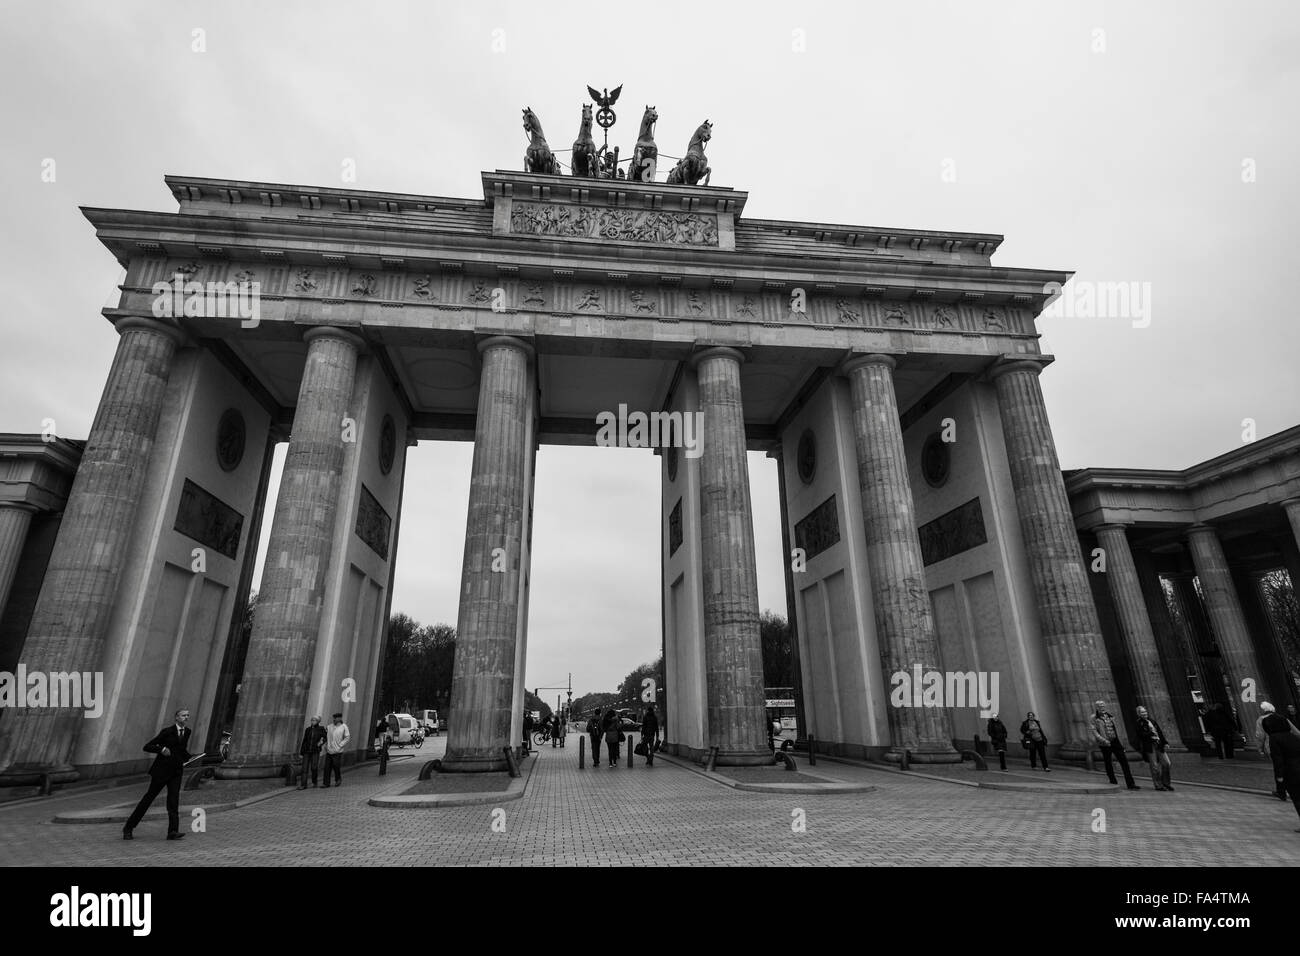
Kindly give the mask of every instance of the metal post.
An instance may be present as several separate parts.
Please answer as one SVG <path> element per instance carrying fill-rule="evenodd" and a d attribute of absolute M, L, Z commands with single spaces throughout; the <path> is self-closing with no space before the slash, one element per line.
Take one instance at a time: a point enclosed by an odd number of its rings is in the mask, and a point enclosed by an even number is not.
<path fill-rule="evenodd" d="M 816 766 L 816 744 L 815 737 L 811 735 L 807 736 L 808 746 L 808 758 L 810 766 Z"/>
<path fill-rule="evenodd" d="M 579 769 L 585 769 L 585 749 L 586 735 L 584 734 L 579 737 Z"/>
<path fill-rule="evenodd" d="M 627 748 L 627 767 L 630 769 L 634 767 L 633 758 L 634 736 L 630 733 L 629 733 L 626 740 Z"/>

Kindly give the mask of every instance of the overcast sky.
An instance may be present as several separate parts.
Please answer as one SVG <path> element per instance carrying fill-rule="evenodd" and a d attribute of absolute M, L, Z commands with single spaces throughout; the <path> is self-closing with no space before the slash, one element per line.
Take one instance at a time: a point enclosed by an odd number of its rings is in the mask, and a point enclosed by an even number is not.
<path fill-rule="evenodd" d="M 0 430 L 36 432 L 49 417 L 66 437 L 86 436 L 117 341 L 100 308 L 115 302 L 120 270 L 76 208 L 80 205 L 175 210 L 162 176 L 176 174 L 481 198 L 480 170 L 518 167 L 524 145 L 519 109 L 532 106 L 555 147 L 571 143 L 587 85 L 623 88 L 624 113 L 611 139 L 629 151 L 640 105 L 656 105 L 660 150 L 678 156 L 702 119 L 713 120 L 712 183 L 749 191 L 748 216 L 1005 234 L 995 265 L 1075 270 L 1078 282 L 1149 283 L 1151 318 L 1041 318 L 1042 346 L 1058 358 L 1041 378 L 1063 466 L 1183 467 L 1239 446 L 1247 417 L 1260 437 L 1300 423 L 1300 325 L 1289 303 L 1300 170 L 1300 18 L 1290 2 L 996 3 L 472 3 L 48 2 L 7 3 L 0 39 L 0 186 L 6 225 L 0 236 L 6 306 L 0 382 Z M 658 462 L 648 451 L 543 446 L 538 461 L 527 685 L 561 684 L 572 671 L 576 693 L 607 688 L 660 649 Z M 426 623 L 455 622 L 471 452 L 469 444 L 423 443 L 410 455 L 394 607 Z M 785 612 L 774 464 L 751 455 L 761 604 Z M 347 159 L 355 160 L 356 184 L 340 181 Z M 42 182 L 45 159 L 55 160 L 55 182 Z"/>

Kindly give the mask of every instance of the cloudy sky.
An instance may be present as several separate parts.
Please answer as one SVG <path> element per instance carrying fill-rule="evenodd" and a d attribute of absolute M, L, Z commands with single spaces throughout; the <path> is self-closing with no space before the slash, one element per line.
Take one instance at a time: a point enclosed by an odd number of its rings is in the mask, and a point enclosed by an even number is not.
<path fill-rule="evenodd" d="M 0 191 L 5 217 L 0 253 L 7 302 L 0 367 L 0 431 L 38 431 L 47 417 L 68 437 L 86 436 L 117 339 L 98 311 L 115 300 L 119 270 L 78 211 L 78 205 L 174 210 L 165 173 L 340 187 L 344 161 L 355 161 L 357 188 L 481 198 L 480 170 L 518 167 L 524 143 L 518 111 L 531 105 L 556 146 L 571 143 L 586 86 L 624 86 L 623 102 L 657 106 L 660 149 L 678 156 L 698 122 L 713 120 L 712 183 L 749 190 L 748 216 L 1005 234 L 994 264 L 1075 270 L 1077 283 L 1132 282 L 1149 292 L 1150 317 L 1043 317 L 1043 348 L 1058 358 L 1042 379 L 1063 466 L 1182 467 L 1240 445 L 1246 418 L 1261 437 L 1300 423 L 1300 326 L 1288 305 L 1294 224 L 1299 220 L 1300 17 L 1290 2 L 997 3 L 957 2 L 546 4 L 467 3 L 39 2 L 9 3 L 0 37 Z M 544 446 L 539 454 L 527 684 L 561 684 L 572 671 L 576 694 L 608 687 L 659 650 L 657 461 L 646 451 Z M 394 607 L 424 622 L 455 621 L 471 447 L 427 442 L 411 453 Z M 784 611 L 775 469 L 770 461 L 750 456 L 762 606 Z"/>

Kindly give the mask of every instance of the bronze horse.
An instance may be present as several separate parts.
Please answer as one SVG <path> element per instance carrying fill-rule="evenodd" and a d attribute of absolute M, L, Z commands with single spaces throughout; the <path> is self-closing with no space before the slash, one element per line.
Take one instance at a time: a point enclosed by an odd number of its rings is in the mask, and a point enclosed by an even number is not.
<path fill-rule="evenodd" d="M 528 106 L 523 111 L 523 127 L 530 137 L 530 143 L 524 158 L 524 167 L 527 172 L 560 175 L 559 165 L 548 145 L 538 117 Z"/>
<path fill-rule="evenodd" d="M 708 167 L 703 145 L 711 139 L 712 123 L 707 120 L 695 130 L 686 154 L 669 173 L 666 183 L 673 184 L 697 185 L 702 177 L 707 187 L 712 168 Z"/>
<path fill-rule="evenodd" d="M 592 134 L 593 113 L 591 104 L 584 104 L 582 108 L 582 116 L 578 138 L 574 141 L 571 157 L 571 175 L 595 178 L 598 174 L 597 150 Z"/>
<path fill-rule="evenodd" d="M 641 123 L 638 139 L 634 148 L 631 162 L 627 175 L 628 181 L 653 182 L 656 168 L 658 152 L 654 139 L 654 126 L 659 116 L 653 106 L 647 105 Z"/>

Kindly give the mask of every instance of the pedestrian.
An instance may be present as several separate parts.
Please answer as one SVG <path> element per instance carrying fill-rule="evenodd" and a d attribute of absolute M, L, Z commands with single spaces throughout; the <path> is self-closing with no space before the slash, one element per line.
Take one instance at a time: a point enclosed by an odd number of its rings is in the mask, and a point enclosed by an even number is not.
<path fill-rule="evenodd" d="M 1041 759 L 1044 772 L 1050 772 L 1047 759 L 1046 748 L 1048 741 L 1044 731 L 1034 712 L 1030 711 L 1020 727 L 1020 732 L 1022 736 L 1022 745 L 1029 749 L 1031 769 L 1036 769 L 1037 761 Z"/>
<path fill-rule="evenodd" d="M 321 716 L 313 716 L 304 732 L 299 751 L 302 758 L 298 789 L 305 790 L 309 773 L 312 787 L 317 787 L 320 753 L 325 744 L 326 730 L 321 725 Z"/>
<path fill-rule="evenodd" d="M 1006 748 L 1008 736 L 1008 731 L 1004 723 L 1000 721 L 998 714 L 994 713 L 988 720 L 986 731 L 991 741 L 994 751 L 998 754 L 1001 772 L 1007 772 L 1006 753 Z M 1047 762 L 1044 754 L 1044 764 Z"/>
<path fill-rule="evenodd" d="M 619 743 L 622 736 L 620 716 L 613 708 L 606 709 L 602 722 L 607 750 L 607 762 L 609 767 L 614 768 L 618 767 L 619 751 Z"/>
<path fill-rule="evenodd" d="M 1289 729 L 1270 733 L 1270 750 L 1281 754 L 1285 790 L 1288 792 L 1298 815 L 1300 815 L 1300 733 L 1292 733 Z M 1294 832 L 1300 833 L 1300 828 Z"/>
<path fill-rule="evenodd" d="M 1173 791 L 1171 780 L 1171 762 L 1167 753 L 1168 741 L 1157 721 L 1149 715 L 1146 707 L 1138 706 L 1136 712 L 1140 746 L 1140 750 L 1150 769 L 1154 788 L 1158 791 Z"/>
<path fill-rule="evenodd" d="M 589 719 L 586 729 L 591 741 L 593 767 L 599 767 L 600 762 L 602 727 L 602 710 L 598 707 Z"/>
<path fill-rule="evenodd" d="M 1206 729 L 1213 739 L 1218 758 L 1223 759 L 1234 759 L 1235 734 L 1232 719 L 1223 703 L 1215 703 L 1210 709 L 1205 718 Z"/>
<path fill-rule="evenodd" d="M 123 831 L 123 839 L 133 840 L 133 831 L 162 790 L 167 789 L 166 805 L 168 817 L 167 840 L 178 840 L 184 837 L 179 828 L 179 800 L 184 766 L 191 756 L 186 747 L 193 731 L 187 726 L 190 715 L 188 708 L 180 708 L 174 712 L 174 723 L 163 729 L 143 747 L 143 751 L 157 755 L 149 771 L 150 783 L 147 790 L 126 822 Z"/>
<path fill-rule="evenodd" d="M 342 719 L 343 714 L 335 712 L 332 716 L 332 724 L 328 727 L 326 737 L 326 755 L 323 788 L 329 788 L 332 771 L 336 786 L 341 786 L 341 762 L 345 747 L 350 739 L 349 729 Z"/>
<path fill-rule="evenodd" d="M 381 753 L 387 746 L 389 740 L 388 731 L 388 723 L 386 717 L 381 716 L 377 721 L 374 731 L 374 747 L 377 755 Z"/>
<path fill-rule="evenodd" d="M 1257 723 L 1257 741 L 1262 752 L 1270 757 L 1273 768 L 1275 783 L 1275 795 L 1282 800 L 1286 801 L 1288 788 L 1286 783 L 1283 762 L 1283 752 L 1272 745 L 1272 735 L 1276 733 L 1300 733 L 1292 722 L 1277 713 L 1275 707 L 1269 702 L 1263 700 L 1260 704 L 1261 716 Z"/>
<path fill-rule="evenodd" d="M 525 755 L 531 752 L 531 739 L 534 722 L 531 711 L 525 711 L 523 722 L 523 749 L 522 751 Z"/>
<path fill-rule="evenodd" d="M 557 715 L 558 725 L 557 729 L 559 738 L 559 745 L 562 750 L 565 746 L 565 742 L 567 737 L 568 717 L 567 712 L 563 714 Z"/>
<path fill-rule="evenodd" d="M 1119 740 L 1117 724 L 1114 717 L 1106 709 L 1105 701 L 1099 700 L 1095 702 L 1095 711 L 1091 722 L 1094 739 L 1101 749 L 1109 782 L 1114 785 L 1118 784 L 1114 771 L 1113 759 L 1117 758 L 1123 771 L 1127 789 L 1132 790 L 1140 789 L 1133 779 L 1125 753 L 1124 744 Z"/>
<path fill-rule="evenodd" d="M 550 721 L 552 744 L 553 749 L 557 748 L 559 744 L 560 734 L 560 717 L 558 713 L 553 713 Z"/>
<path fill-rule="evenodd" d="M 654 703 L 648 703 L 642 720 L 641 729 L 642 738 L 641 743 L 646 752 L 646 766 L 653 766 L 654 746 L 659 733 L 659 726 Z"/>

